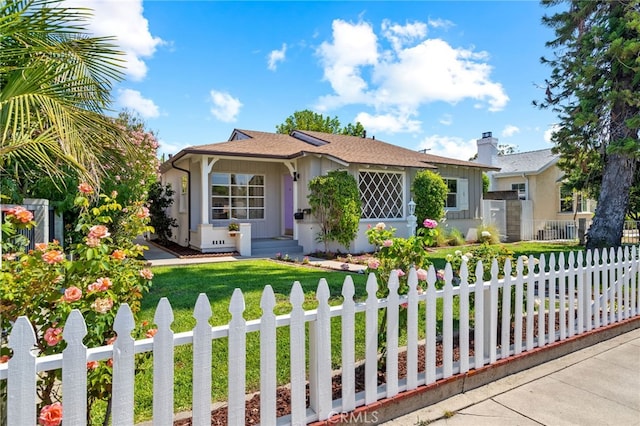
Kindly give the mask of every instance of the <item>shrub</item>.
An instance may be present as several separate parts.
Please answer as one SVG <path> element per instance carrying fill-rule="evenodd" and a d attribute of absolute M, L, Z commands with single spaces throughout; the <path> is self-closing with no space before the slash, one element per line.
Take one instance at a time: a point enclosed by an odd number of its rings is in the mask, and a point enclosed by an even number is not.
<path fill-rule="evenodd" d="M 414 195 L 414 200 L 416 204 L 416 212 L 417 220 L 421 223 L 426 219 L 432 219 L 440 221 L 444 216 L 445 212 L 444 210 L 445 202 L 448 190 L 447 186 L 441 176 L 431 171 L 425 170 L 417 173 L 412 185 L 412 191 Z"/>
<path fill-rule="evenodd" d="M 164 186 L 159 182 L 154 182 L 149 189 L 148 197 L 150 216 L 150 224 L 159 243 L 165 245 L 167 245 L 173 234 L 172 229 L 178 226 L 177 219 L 167 216 L 166 209 L 174 203 L 173 196 L 175 192 L 172 188 L 170 184 Z"/>
<path fill-rule="evenodd" d="M 143 204 L 135 203 L 123 209 L 112 196 L 100 195 L 95 205 L 89 202 L 94 189 L 82 183 L 74 202 L 80 213 L 75 231 L 83 236 L 82 241 L 74 244 L 66 254 L 58 241 L 36 244 L 35 250 L 26 251 L 25 240 L 18 237 L 20 230 L 32 227 L 35 223 L 19 210 L 8 211 L 2 230 L 2 245 L 3 259 L 0 275 L 0 313 L 0 329 L 9 332 L 18 316 L 27 316 L 37 335 L 35 356 L 61 353 L 64 348 L 62 329 L 71 310 L 79 309 L 86 322 L 88 332 L 83 342 L 89 347 L 96 347 L 111 343 L 116 338 L 113 325 L 117 309 L 123 302 L 129 304 L 134 315 L 138 312 L 140 300 L 151 284 L 153 274 L 138 257 L 142 255 L 143 247 L 133 243 L 133 239 L 148 230 L 149 212 Z M 97 400 L 110 400 L 112 368 L 109 361 L 88 363 L 88 412 Z M 38 382 L 38 394 L 41 410 L 59 401 L 56 383 L 60 378 L 60 370 L 41 373 Z M 134 333 L 140 337 L 150 332 L 149 324 L 140 324 Z M 8 347 L 1 345 L 0 358 L 10 355 Z M 113 225 L 122 230 L 118 236 L 111 235 L 110 230 Z M 112 217 L 119 217 L 119 223 L 112 223 Z"/>
<path fill-rule="evenodd" d="M 482 243 L 493 244 L 500 244 L 500 237 L 499 230 L 493 225 L 480 225 L 477 230 L 478 234 L 478 242 Z"/>
<path fill-rule="evenodd" d="M 455 228 L 451 228 L 448 233 L 446 240 L 448 245 L 451 246 L 459 246 L 465 244 L 465 238 L 461 231 L 459 229 Z"/>

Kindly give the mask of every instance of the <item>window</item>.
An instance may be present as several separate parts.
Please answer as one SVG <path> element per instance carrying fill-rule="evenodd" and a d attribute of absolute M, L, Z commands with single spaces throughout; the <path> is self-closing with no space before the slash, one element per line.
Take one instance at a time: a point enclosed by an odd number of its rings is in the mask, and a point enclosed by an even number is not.
<path fill-rule="evenodd" d="M 521 200 L 526 200 L 526 184 L 524 183 L 517 183 L 511 185 L 511 189 L 517 191 L 518 191 L 518 198 Z"/>
<path fill-rule="evenodd" d="M 468 180 L 460 178 L 443 178 L 444 181 L 448 189 L 447 196 L 445 202 L 445 209 L 456 210 L 468 210 Z"/>
<path fill-rule="evenodd" d="M 359 190 L 362 206 L 362 219 L 382 219 L 403 218 L 404 196 L 403 173 L 384 172 L 362 171 L 359 174 Z"/>
<path fill-rule="evenodd" d="M 573 212 L 573 203 L 574 199 L 573 194 L 573 189 L 569 188 L 565 188 L 564 186 L 560 186 L 560 213 L 568 213 Z"/>
<path fill-rule="evenodd" d="M 577 213 L 591 213 L 595 211 L 595 201 L 590 199 L 585 195 L 581 192 L 576 192 L 577 208 Z"/>
<path fill-rule="evenodd" d="M 265 201 L 265 179 L 263 175 L 243 174 L 213 173 L 212 178 L 212 219 L 264 219 L 265 211 L 264 205 Z"/>

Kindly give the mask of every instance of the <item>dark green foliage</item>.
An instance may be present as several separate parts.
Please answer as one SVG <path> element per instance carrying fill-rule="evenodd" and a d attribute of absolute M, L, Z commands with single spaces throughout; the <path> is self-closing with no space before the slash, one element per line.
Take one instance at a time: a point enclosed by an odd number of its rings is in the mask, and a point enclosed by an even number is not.
<path fill-rule="evenodd" d="M 307 130 L 327 133 L 357 136 L 363 136 L 365 130 L 360 121 L 355 124 L 350 123 L 343 127 L 337 117 L 330 118 L 314 112 L 310 110 L 297 111 L 287 118 L 284 123 L 276 126 L 276 133 L 289 134 L 294 130 Z"/>
<path fill-rule="evenodd" d="M 490 184 L 490 180 L 487 174 L 483 172 L 482 177 L 482 182 L 483 194 L 485 194 L 488 192 Z"/>
<path fill-rule="evenodd" d="M 553 136 L 554 150 L 562 156 L 558 166 L 565 172 L 567 185 L 598 197 L 598 208 L 587 237 L 587 247 L 618 246 L 621 241 L 623 224 L 629 204 L 629 197 L 638 165 L 640 116 L 640 6 L 639 0 L 621 1 L 573 1 L 543 0 L 542 5 L 554 7 L 555 15 L 543 17 L 543 23 L 555 30 L 555 38 L 546 44 L 555 50 L 555 56 L 541 60 L 552 68 L 551 77 L 546 83 L 545 100 L 534 104 L 557 111 L 560 120 L 559 129 Z"/>
<path fill-rule="evenodd" d="M 172 232 L 171 228 L 177 227 L 177 220 L 168 216 L 165 210 L 173 204 L 173 196 L 175 192 L 172 188 L 170 184 L 164 186 L 159 182 L 155 182 L 150 186 L 148 197 L 148 202 L 150 217 L 150 225 L 154 228 L 154 232 L 160 244 L 167 244 L 172 236 Z"/>
<path fill-rule="evenodd" d="M 441 220 L 444 216 L 444 210 L 445 202 L 448 190 L 447 186 L 440 175 L 428 170 L 424 170 L 417 173 L 412 185 L 412 190 L 416 204 L 416 215 L 419 226 L 427 219 Z"/>
<path fill-rule="evenodd" d="M 331 171 L 326 175 L 313 178 L 309 183 L 310 193 L 308 197 L 312 212 L 319 222 L 320 231 L 317 235 L 317 241 L 325 243 L 325 252 L 328 252 L 328 243 L 334 240 L 347 248 L 356 236 L 361 215 L 361 208 L 357 183 L 354 177 L 345 171 Z"/>

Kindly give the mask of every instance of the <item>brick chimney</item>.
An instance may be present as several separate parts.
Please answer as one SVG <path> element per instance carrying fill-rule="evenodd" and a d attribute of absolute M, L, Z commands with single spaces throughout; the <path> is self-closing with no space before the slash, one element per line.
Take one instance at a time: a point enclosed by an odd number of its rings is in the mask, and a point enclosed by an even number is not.
<path fill-rule="evenodd" d="M 491 132 L 482 132 L 482 138 L 477 140 L 477 163 L 488 165 L 495 165 L 498 152 L 498 139 L 493 137 Z"/>

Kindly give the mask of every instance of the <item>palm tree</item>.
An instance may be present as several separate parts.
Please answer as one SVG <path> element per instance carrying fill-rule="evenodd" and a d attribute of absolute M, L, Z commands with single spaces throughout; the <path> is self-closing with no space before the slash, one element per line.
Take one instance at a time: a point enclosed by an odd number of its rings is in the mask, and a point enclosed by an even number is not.
<path fill-rule="evenodd" d="M 116 145 L 126 149 L 130 146 L 123 129 L 105 114 L 110 105 L 112 84 L 122 79 L 122 55 L 109 37 L 89 37 L 83 24 L 92 15 L 89 9 L 60 7 L 55 0 L 6 0 L 0 4 L 0 174 L 7 178 L 19 179 L 35 170 L 61 182 L 66 170 L 74 170 L 82 179 L 98 184 L 105 158 L 109 153 L 104 147 Z"/>

